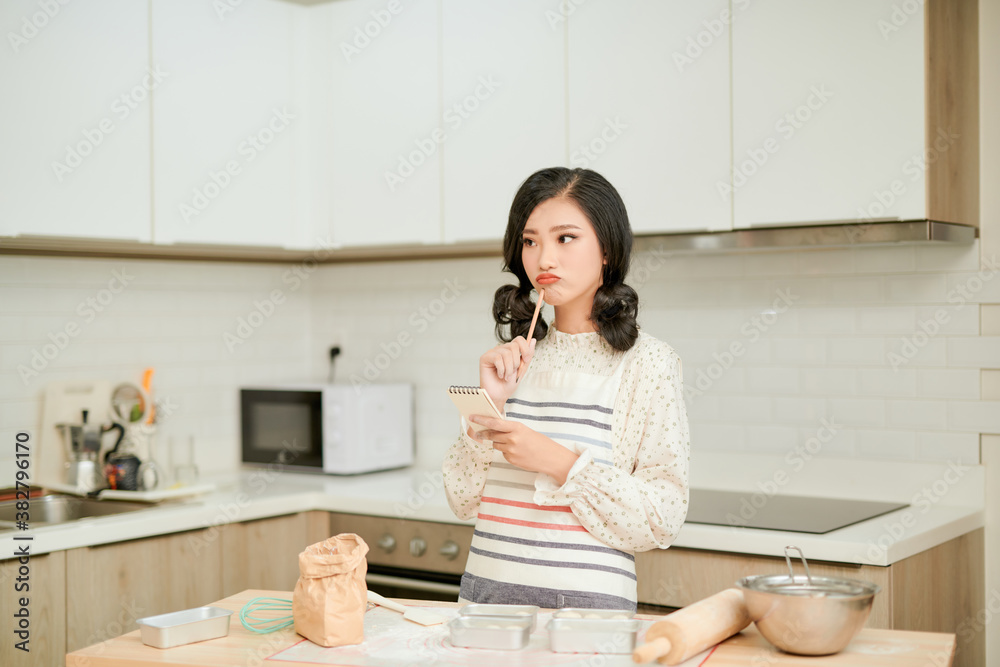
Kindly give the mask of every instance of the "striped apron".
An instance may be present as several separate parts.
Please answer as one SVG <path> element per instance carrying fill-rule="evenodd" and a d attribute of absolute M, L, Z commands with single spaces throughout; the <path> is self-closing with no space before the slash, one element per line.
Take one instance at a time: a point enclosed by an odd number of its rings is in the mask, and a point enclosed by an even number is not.
<path fill-rule="evenodd" d="M 591 534 L 567 506 L 541 506 L 534 503 L 535 481 L 540 473 L 527 471 L 507 463 L 500 452 L 494 449 L 494 460 L 488 471 L 465 572 L 461 581 L 460 602 L 530 604 L 551 608 L 573 607 L 636 610 L 635 560 L 633 553 L 609 547 Z M 575 452 L 589 449 L 596 462 L 613 466 L 612 435 L 613 410 L 625 364 L 621 363 L 613 376 L 564 371 L 527 372 L 515 393 L 506 403 L 506 419 L 521 422 Z"/>

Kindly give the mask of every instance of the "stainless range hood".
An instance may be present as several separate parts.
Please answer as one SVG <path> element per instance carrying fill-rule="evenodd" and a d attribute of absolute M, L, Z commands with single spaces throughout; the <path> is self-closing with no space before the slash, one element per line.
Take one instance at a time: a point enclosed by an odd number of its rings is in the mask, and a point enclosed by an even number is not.
<path fill-rule="evenodd" d="M 33 236 L 0 237 L 0 255 L 11 254 L 260 262 L 294 262 L 310 261 L 321 263 L 418 260 L 501 256 L 500 240 L 439 244 L 415 244 L 338 248 L 326 250 L 295 250 L 273 247 L 254 247 L 181 243 L 168 245 L 97 239 L 75 239 Z M 771 227 L 762 227 L 732 231 L 635 235 L 636 251 L 715 253 L 755 251 L 795 250 L 912 243 L 962 245 L 972 244 L 977 235 L 977 227 L 924 220 L 914 220 Z"/>
<path fill-rule="evenodd" d="M 926 220 L 907 221 L 876 221 L 861 223 L 843 223 L 800 226 L 762 227 L 731 231 L 643 235 L 636 235 L 635 246 L 636 251 L 683 252 L 714 252 L 766 250 L 799 250 L 813 248 L 831 248 L 864 245 L 882 245 L 920 243 L 967 245 L 972 243 L 977 235 L 977 227 Z"/>

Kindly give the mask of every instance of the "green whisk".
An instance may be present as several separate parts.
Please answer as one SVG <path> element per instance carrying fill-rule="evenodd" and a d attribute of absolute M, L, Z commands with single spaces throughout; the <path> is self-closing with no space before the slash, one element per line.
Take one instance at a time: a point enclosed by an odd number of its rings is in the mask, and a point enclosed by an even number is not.
<path fill-rule="evenodd" d="M 292 600 L 264 597 L 259 597 L 251 600 L 241 609 L 239 617 L 243 626 L 254 633 L 264 634 L 283 629 L 294 624 L 293 616 L 289 613 L 288 615 L 263 617 L 257 614 L 272 614 L 276 612 L 292 612 Z"/>

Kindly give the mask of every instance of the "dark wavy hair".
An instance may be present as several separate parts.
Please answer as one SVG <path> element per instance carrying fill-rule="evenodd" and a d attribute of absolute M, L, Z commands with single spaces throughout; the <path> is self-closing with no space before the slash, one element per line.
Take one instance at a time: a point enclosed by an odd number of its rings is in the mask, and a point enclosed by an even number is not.
<path fill-rule="evenodd" d="M 539 204 L 551 198 L 566 197 L 574 201 L 582 210 L 594 228 L 603 254 L 607 261 L 603 268 L 603 283 L 595 294 L 591 318 L 601 336 L 616 350 L 625 351 L 633 346 L 638 336 L 637 316 L 639 295 L 624 282 L 631 261 L 632 233 L 624 203 L 616 189 L 602 176 L 595 171 L 579 168 L 552 167 L 537 171 L 522 183 L 512 202 L 503 243 L 504 270 L 518 277 L 519 285 L 503 285 L 495 292 L 493 306 L 496 336 L 500 341 L 507 342 L 518 336 L 527 336 L 534 310 L 531 294 L 533 287 L 522 263 L 522 235 L 527 219 Z M 540 315 L 533 336 L 539 340 L 545 338 L 549 326 Z"/>

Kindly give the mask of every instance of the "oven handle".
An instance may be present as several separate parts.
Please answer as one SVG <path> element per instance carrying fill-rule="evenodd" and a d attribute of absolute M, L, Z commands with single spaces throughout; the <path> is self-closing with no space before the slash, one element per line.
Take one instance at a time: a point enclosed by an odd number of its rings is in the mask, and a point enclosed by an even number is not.
<path fill-rule="evenodd" d="M 449 594 L 453 594 L 457 598 L 460 593 L 460 587 L 459 585 L 405 578 L 387 575 L 368 573 L 365 581 L 378 585 L 398 587 L 403 587 L 418 590 Z"/>

